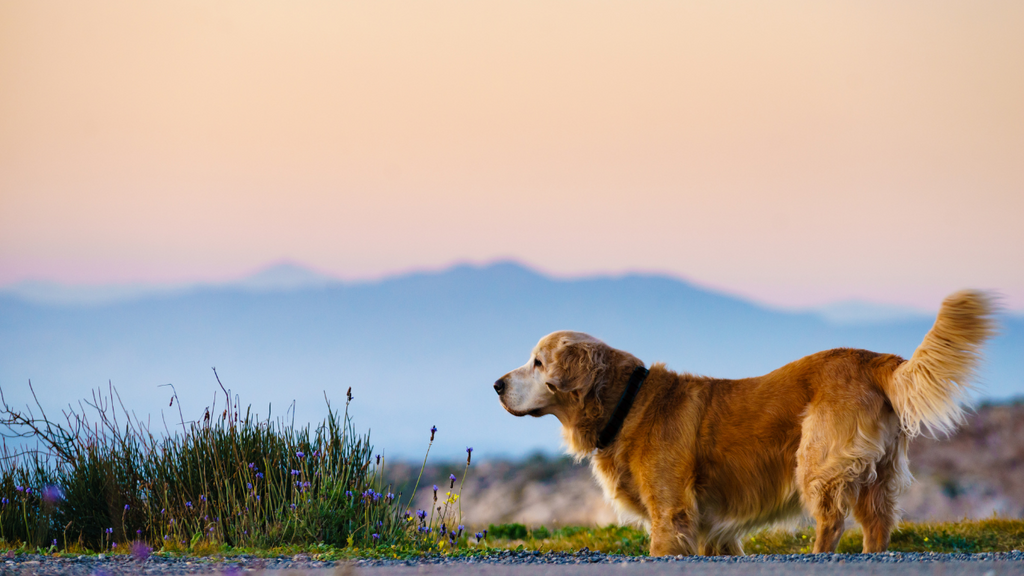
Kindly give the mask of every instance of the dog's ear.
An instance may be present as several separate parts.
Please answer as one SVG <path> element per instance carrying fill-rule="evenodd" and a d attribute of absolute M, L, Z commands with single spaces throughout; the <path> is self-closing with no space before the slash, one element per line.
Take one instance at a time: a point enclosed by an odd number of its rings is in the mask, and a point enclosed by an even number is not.
<path fill-rule="evenodd" d="M 605 373 L 610 351 L 607 345 L 599 342 L 571 342 L 564 345 L 556 351 L 555 360 L 556 369 L 551 382 L 560 392 L 580 391 L 586 394 Z"/>

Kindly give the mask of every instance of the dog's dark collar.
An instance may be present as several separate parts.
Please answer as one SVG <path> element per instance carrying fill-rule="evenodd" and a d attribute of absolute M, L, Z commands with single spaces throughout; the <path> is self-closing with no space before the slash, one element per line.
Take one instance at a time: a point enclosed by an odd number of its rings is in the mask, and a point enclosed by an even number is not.
<path fill-rule="evenodd" d="M 639 366 L 634 369 L 629 379 L 625 390 L 613 412 L 611 418 L 599 434 L 596 445 L 597 450 L 606 448 L 615 440 L 635 400 L 637 393 L 648 375 L 648 371 L 644 366 Z"/>

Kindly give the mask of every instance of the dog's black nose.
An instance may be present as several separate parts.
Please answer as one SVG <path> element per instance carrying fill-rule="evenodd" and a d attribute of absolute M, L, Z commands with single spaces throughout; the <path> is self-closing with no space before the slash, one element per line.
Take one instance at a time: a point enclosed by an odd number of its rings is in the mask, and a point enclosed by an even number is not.
<path fill-rule="evenodd" d="M 506 385 L 505 381 L 502 379 L 498 379 L 494 384 L 494 388 L 497 394 L 502 394 L 505 389 Z"/>

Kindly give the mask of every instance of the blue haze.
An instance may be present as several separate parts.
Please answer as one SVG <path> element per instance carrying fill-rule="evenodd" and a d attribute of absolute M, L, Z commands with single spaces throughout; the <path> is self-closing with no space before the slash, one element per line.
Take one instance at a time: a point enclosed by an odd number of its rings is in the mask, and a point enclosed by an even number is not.
<path fill-rule="evenodd" d="M 168 408 L 169 390 L 158 385 L 173 383 L 182 399 L 186 419 L 198 418 L 219 390 L 210 368 L 215 365 L 225 385 L 265 418 L 269 402 L 281 417 L 294 399 L 296 424 L 323 417 L 325 392 L 336 408 L 343 406 L 346 388 L 353 388 L 352 412 L 358 429 L 371 429 L 374 443 L 394 457 L 422 457 L 431 424 L 440 429 L 432 455 L 457 459 L 469 445 L 480 458 L 560 450 L 558 423 L 553 417 L 517 419 L 501 410 L 491 385 L 498 376 L 524 363 L 537 339 L 551 331 L 565 328 L 588 332 L 651 363 L 664 360 L 673 369 L 722 377 L 761 375 L 803 355 L 843 345 L 910 356 L 932 323 L 931 317 L 906 316 L 859 325 L 841 325 L 812 312 L 796 313 L 765 308 L 666 277 L 635 275 L 564 281 L 550 279 L 511 262 L 480 267 L 461 266 L 437 273 L 412 274 L 373 283 L 298 282 L 275 288 L 272 283 L 192 287 L 92 303 L 33 302 L 18 294 L 0 294 L 0 385 L 9 404 L 27 403 L 29 378 L 53 420 L 67 404 L 112 381 L 127 406 L 160 430 L 179 421 L 177 407 Z M 982 397 L 1003 399 L 1024 394 L 1024 318 L 1006 315 L 1000 337 L 989 348 Z"/>

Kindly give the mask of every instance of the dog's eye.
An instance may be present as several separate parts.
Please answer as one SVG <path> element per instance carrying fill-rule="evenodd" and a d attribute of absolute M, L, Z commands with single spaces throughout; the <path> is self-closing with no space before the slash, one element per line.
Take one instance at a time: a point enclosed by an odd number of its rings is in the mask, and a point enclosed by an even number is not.
<path fill-rule="evenodd" d="M 542 368 L 542 363 L 539 359 L 535 359 L 534 363 L 534 367 L 538 368 Z"/>

